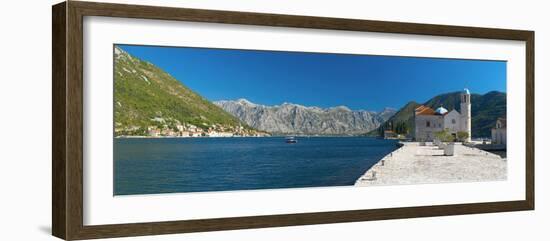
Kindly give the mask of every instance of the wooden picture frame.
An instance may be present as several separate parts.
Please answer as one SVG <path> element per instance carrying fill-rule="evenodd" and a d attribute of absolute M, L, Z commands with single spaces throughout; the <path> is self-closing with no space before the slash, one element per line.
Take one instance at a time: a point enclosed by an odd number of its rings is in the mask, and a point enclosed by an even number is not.
<path fill-rule="evenodd" d="M 52 173 L 52 232 L 54 236 L 68 240 L 166 234 L 224 230 L 348 222 L 453 215 L 529 210 L 534 209 L 534 86 L 534 31 L 483 28 L 349 19 L 222 11 L 87 2 L 68 1 L 53 6 L 52 24 L 53 28 L 52 53 L 53 106 Z M 83 224 L 83 45 L 83 16 L 103 16 L 119 18 L 133 18 L 269 26 L 407 34 L 522 41 L 526 43 L 525 59 L 526 63 L 526 114 L 525 199 L 498 202 L 374 209 L 259 216 L 194 220 L 88 226 Z"/>

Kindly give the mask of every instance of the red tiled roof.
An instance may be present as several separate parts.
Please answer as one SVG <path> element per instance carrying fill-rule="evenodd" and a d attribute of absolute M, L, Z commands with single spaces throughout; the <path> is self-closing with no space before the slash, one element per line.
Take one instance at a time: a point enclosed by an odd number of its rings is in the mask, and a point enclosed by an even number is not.
<path fill-rule="evenodd" d="M 429 107 L 422 105 L 415 109 L 415 115 L 435 115 L 435 111 Z"/>

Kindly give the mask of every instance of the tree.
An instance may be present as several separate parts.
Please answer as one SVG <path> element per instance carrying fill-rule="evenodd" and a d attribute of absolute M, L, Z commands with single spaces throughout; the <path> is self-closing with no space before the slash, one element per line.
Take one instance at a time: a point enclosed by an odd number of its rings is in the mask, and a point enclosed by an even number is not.
<path fill-rule="evenodd" d="M 458 140 L 463 142 L 464 141 L 469 137 L 469 133 L 464 131 L 459 131 L 458 133 L 457 131 L 457 136 Z"/>
<path fill-rule="evenodd" d="M 378 134 L 383 137 L 384 135 L 384 131 L 388 130 L 392 130 L 391 126 L 392 126 L 391 122 L 385 122 L 385 123 L 381 125 L 378 129 Z"/>
<path fill-rule="evenodd" d="M 398 122 L 394 127 L 393 131 L 398 134 L 401 134 L 402 132 L 402 123 Z"/>
<path fill-rule="evenodd" d="M 400 122 L 396 124 L 395 132 L 398 134 L 408 134 L 408 127 L 406 123 L 404 122 Z"/>
<path fill-rule="evenodd" d="M 448 129 L 444 129 L 446 130 L 439 131 L 435 133 L 436 138 L 443 142 L 452 142 L 454 139 L 453 135 L 451 135 Z"/>

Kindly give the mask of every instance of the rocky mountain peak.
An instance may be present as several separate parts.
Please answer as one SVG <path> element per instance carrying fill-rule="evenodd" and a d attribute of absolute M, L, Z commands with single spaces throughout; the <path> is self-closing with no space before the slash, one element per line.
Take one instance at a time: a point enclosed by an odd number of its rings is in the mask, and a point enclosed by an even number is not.
<path fill-rule="evenodd" d="M 241 98 L 237 100 L 238 103 L 242 105 L 255 106 L 257 105 L 248 100 L 244 98 Z"/>
<path fill-rule="evenodd" d="M 330 108 L 329 109 L 329 110 L 336 111 L 350 112 L 353 111 L 346 106 L 340 105 L 342 106 L 338 106 Z"/>

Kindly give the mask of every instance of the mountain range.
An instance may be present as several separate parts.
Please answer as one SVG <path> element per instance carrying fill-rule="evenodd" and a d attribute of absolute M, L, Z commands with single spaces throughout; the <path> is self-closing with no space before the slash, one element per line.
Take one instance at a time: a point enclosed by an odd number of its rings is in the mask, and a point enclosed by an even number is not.
<path fill-rule="evenodd" d="M 212 102 L 253 128 L 275 134 L 293 134 L 316 135 L 355 135 L 364 134 L 377 128 L 395 113 L 395 109 L 387 108 L 380 112 L 376 112 L 360 110 L 351 110 L 344 106 L 340 106 L 329 108 L 309 107 L 301 105 L 289 103 L 284 103 L 280 105 L 270 106 L 262 105 L 253 103 L 245 99 L 227 100 Z"/>

